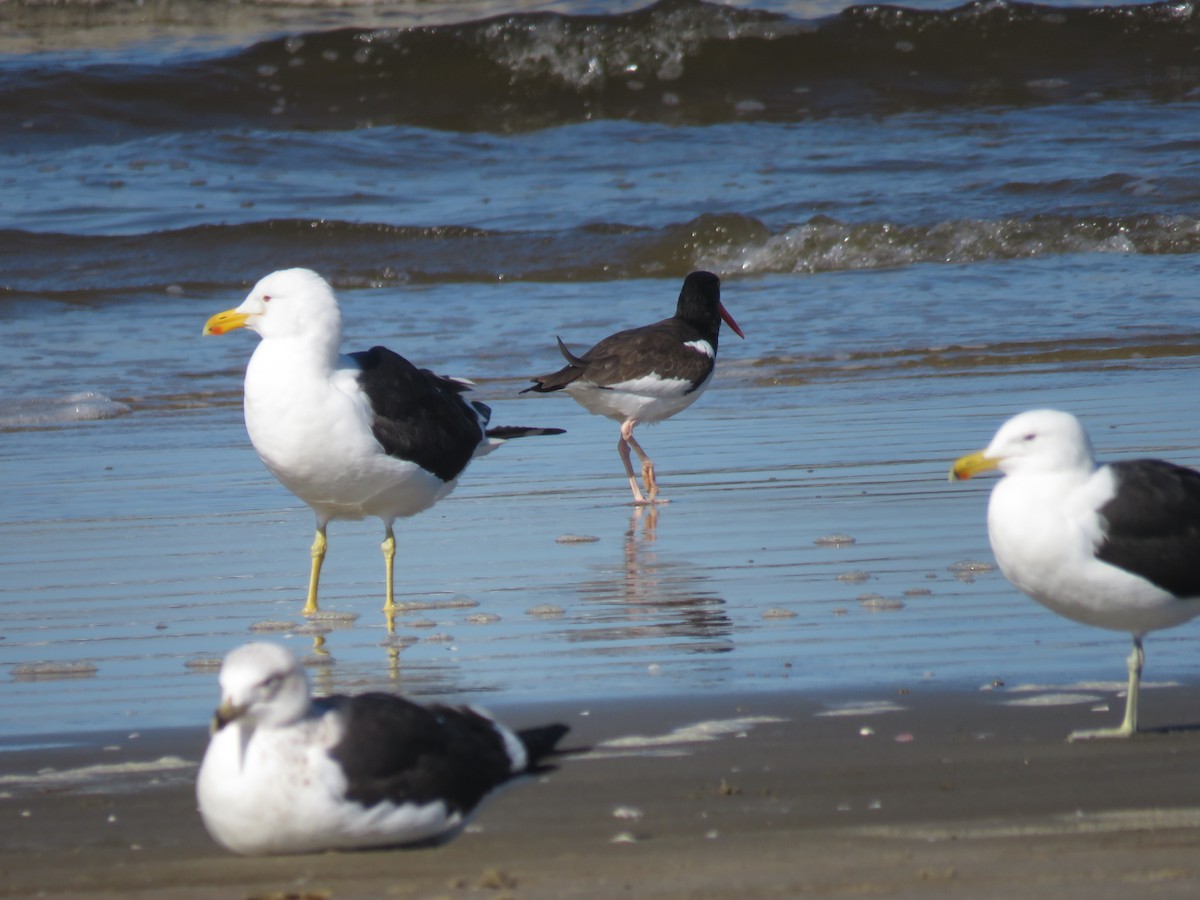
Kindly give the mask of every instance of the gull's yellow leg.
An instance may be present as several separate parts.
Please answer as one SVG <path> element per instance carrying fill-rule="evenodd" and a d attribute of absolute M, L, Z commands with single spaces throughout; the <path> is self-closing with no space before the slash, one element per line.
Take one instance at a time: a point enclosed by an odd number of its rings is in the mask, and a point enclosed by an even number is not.
<path fill-rule="evenodd" d="M 302 615 L 310 615 L 318 611 L 318 587 L 320 574 L 327 547 L 325 528 L 323 524 L 317 527 L 314 543 L 311 548 L 311 564 L 310 579 L 306 603 L 302 611 Z"/>
<path fill-rule="evenodd" d="M 1072 741 L 1102 738 L 1124 738 L 1132 736 L 1137 731 L 1138 703 L 1141 677 L 1144 665 L 1144 651 L 1140 635 L 1133 638 L 1133 648 L 1127 661 L 1129 678 L 1128 682 L 1125 714 L 1122 724 L 1116 728 L 1078 731 L 1071 733 L 1068 737 L 1068 741 Z"/>
<path fill-rule="evenodd" d="M 1125 736 L 1132 735 L 1137 731 L 1138 703 L 1141 677 L 1144 665 L 1144 651 L 1140 637 L 1134 637 L 1133 642 L 1133 647 L 1127 661 L 1129 676 L 1127 694 L 1126 713 L 1122 724 L 1118 730 Z"/>
<path fill-rule="evenodd" d="M 395 540 L 392 527 L 389 523 L 386 527 L 386 536 L 381 545 L 385 563 L 385 589 L 386 593 L 384 611 L 393 615 L 395 611 L 394 594 L 394 574 Z"/>

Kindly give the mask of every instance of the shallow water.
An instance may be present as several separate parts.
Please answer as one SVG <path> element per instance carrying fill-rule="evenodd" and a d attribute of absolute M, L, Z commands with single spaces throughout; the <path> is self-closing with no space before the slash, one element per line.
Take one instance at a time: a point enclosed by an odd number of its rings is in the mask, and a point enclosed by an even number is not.
<path fill-rule="evenodd" d="M 989 483 L 947 484 L 950 461 L 985 444 L 1003 418 L 1035 405 L 1068 408 L 1083 417 L 1102 458 L 1153 455 L 1200 464 L 1194 385 L 1200 344 L 1196 243 L 1195 101 L 1185 89 L 1167 97 L 1134 81 L 1053 95 L 933 102 L 914 92 L 897 109 L 847 93 L 842 110 L 781 116 L 769 101 L 716 115 L 705 82 L 679 78 L 677 112 L 649 117 L 576 86 L 589 115 L 523 124 L 519 129 L 440 127 L 404 120 L 368 127 L 332 112 L 317 129 L 224 107 L 225 121 L 191 121 L 141 94 L 106 119 L 62 93 L 60 130 L 32 126 L 0 153 L 0 352 L 7 366 L 0 392 L 0 727 L 6 735 L 202 723 L 216 700 L 214 659 L 249 638 L 282 639 L 314 657 L 313 678 L 321 689 L 387 688 L 501 704 L 534 699 L 785 689 L 817 692 L 1123 679 L 1127 638 L 1064 622 L 1021 596 L 994 571 L 959 572 L 958 563 L 991 560 L 983 521 Z M 340 287 L 349 349 L 381 342 L 438 371 L 474 378 L 497 423 L 560 425 L 567 435 L 518 441 L 473 464 L 450 499 L 398 528 L 398 596 L 427 606 L 400 615 L 396 641 L 384 629 L 378 523 L 334 523 L 323 581 L 323 606 L 358 616 L 298 634 L 313 518 L 258 463 L 241 426 L 240 379 L 254 336 L 199 337 L 207 315 L 236 304 L 260 274 L 293 263 L 318 267 Z M 615 454 L 616 428 L 561 397 L 518 396 L 529 375 L 556 364 L 555 334 L 577 349 L 614 330 L 668 315 L 684 273 L 702 266 L 722 273 L 725 302 L 748 336 L 723 335 L 714 386 L 684 415 L 641 434 L 672 504 L 635 512 Z M 234 50 L 137 42 L 133 51 L 170 68 L 285 50 L 283 37 L 251 51 L 222 31 L 193 24 L 190 35 Z M 1195 680 L 1194 625 L 1148 639 L 1148 680 Z M 96 74 L 100 49 L 7 54 L 0 71 Z M 326 51 L 345 36 L 325 36 L 318 18 L 286 25 Z M 766 67 L 765 99 L 799 73 Z M 813 10 L 772 3 L 792 24 L 811 21 Z M 737 79 L 758 78 L 735 47 Z M 272 620 L 291 630 L 254 631 Z"/>
<path fill-rule="evenodd" d="M 961 346 L 928 340 L 941 323 L 959 319 L 964 271 L 840 273 L 808 277 L 803 286 L 812 316 L 766 318 L 795 298 L 796 280 L 778 275 L 727 282 L 726 299 L 749 338 L 723 342 L 721 378 L 687 415 L 644 433 L 672 504 L 640 514 L 630 506 L 614 449 L 616 427 L 557 397 L 516 399 L 519 378 L 485 381 L 479 389 L 499 422 L 560 425 L 567 435 L 515 442 L 473 465 L 451 499 L 398 527 L 401 597 L 436 607 L 402 613 L 397 632 L 418 642 L 400 649 L 384 630 L 379 528 L 372 523 L 335 523 L 323 582 L 325 607 L 359 616 L 324 635 L 317 684 L 341 690 L 391 685 L 421 695 L 478 696 L 495 703 L 552 697 L 790 688 L 800 690 L 1121 678 L 1125 638 L 1063 622 L 1019 595 L 995 572 L 961 575 L 951 569 L 966 560 L 990 561 L 983 521 L 987 483 L 948 484 L 945 472 L 954 456 L 985 444 L 994 426 L 1014 410 L 1050 404 L 1078 411 L 1105 457 L 1151 454 L 1200 463 L 1200 425 L 1180 411 L 1195 377 L 1197 310 L 1172 316 L 1171 328 L 1127 321 L 1121 297 L 1136 282 L 1173 283 L 1161 261 L 1114 256 L 1083 262 L 1074 277 L 1101 285 L 1092 315 L 1053 323 L 1058 339 L 1045 341 L 1033 320 L 992 339 L 956 325 Z M 5 435 L 2 628 L 7 676 L 4 719 L 16 733 L 111 726 L 115 716 L 139 727 L 200 721 L 214 701 L 214 671 L 189 667 L 257 636 L 311 649 L 313 636 L 253 631 L 268 620 L 299 624 L 312 516 L 266 474 L 245 442 L 235 385 L 251 336 L 200 339 L 197 327 L 226 297 L 189 298 L 98 307 L 89 320 L 100 334 L 121 330 L 189 374 L 187 392 L 161 392 L 158 361 L 122 368 L 116 346 L 77 369 L 78 384 L 110 394 L 132 412 L 114 419 L 8 431 Z M 439 348 L 450 370 L 471 375 L 470 345 L 489 341 L 490 320 L 459 319 L 453 305 L 485 291 L 519 313 L 486 359 L 490 371 L 537 371 L 553 354 L 540 335 L 577 331 L 556 286 L 497 286 L 419 290 L 405 300 L 447 324 Z M 1065 266 L 1022 260 L 971 275 L 981 305 L 1046 292 Z M 1189 679 L 1198 673 L 1187 627 L 1150 638 L 1148 679 Z M 348 343 L 378 332 L 364 311 L 389 291 L 347 291 Z M 96 667 L 90 677 L 21 677 L 21 665 L 82 662 Z M 670 294 L 673 283 L 630 282 L 622 295 Z M 874 320 L 857 307 L 887 294 L 891 313 Z M 586 309 L 611 289 L 578 290 L 572 304 Z M 387 342 L 403 350 L 429 341 L 400 330 Z M 620 300 L 614 318 L 636 322 L 636 312 Z M 850 535 L 853 545 L 821 545 L 831 535 Z M 595 537 L 595 542 L 558 543 L 565 534 Z M 33 360 L 53 351 L 25 344 Z"/>

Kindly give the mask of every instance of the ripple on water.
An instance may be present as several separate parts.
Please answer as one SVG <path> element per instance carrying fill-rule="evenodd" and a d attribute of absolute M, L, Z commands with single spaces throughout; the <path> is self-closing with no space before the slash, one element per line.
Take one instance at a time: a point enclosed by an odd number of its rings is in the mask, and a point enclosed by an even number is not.
<path fill-rule="evenodd" d="M 0 428 L 15 429 L 25 427 L 46 426 L 109 419 L 129 414 L 133 410 L 130 406 L 99 393 L 89 392 L 80 392 L 61 397 L 0 399 Z"/>

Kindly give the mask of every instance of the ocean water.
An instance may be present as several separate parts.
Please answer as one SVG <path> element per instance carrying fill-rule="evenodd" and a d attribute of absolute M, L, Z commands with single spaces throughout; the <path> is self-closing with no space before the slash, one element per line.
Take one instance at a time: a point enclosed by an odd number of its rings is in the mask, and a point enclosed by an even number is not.
<path fill-rule="evenodd" d="M 1040 405 L 1080 414 L 1103 458 L 1154 455 L 1200 465 L 1197 369 L 1200 364 L 1200 110 L 1199 19 L 1192 3 L 845 7 L 832 3 L 498 3 L 214 4 L 194 2 L 0 4 L 0 736 L 202 723 L 216 700 L 214 660 L 246 639 L 284 640 L 308 657 L 321 690 L 385 689 L 499 705 L 530 700 L 764 690 L 837 692 L 1122 681 L 1128 637 L 1071 624 L 1036 606 L 989 568 L 984 514 L 989 483 L 947 484 L 950 461 L 983 445 L 1007 416 Z M 200 338 L 206 317 L 238 303 L 262 274 L 296 264 L 320 270 L 340 291 L 349 350 L 384 343 L 425 367 L 473 379 L 499 424 L 560 425 L 567 435 L 518 441 L 473 464 L 450 499 L 397 527 L 397 597 L 412 603 L 390 637 L 383 624 L 379 523 L 333 523 L 322 605 L 347 617 L 306 623 L 301 616 L 313 517 L 260 466 L 241 425 L 240 379 L 254 335 Z M 684 274 L 711 268 L 747 340 L 723 334 L 717 379 L 694 408 L 640 435 L 673 502 L 652 512 L 633 509 L 615 451 L 616 427 L 561 397 L 519 396 L 531 375 L 557 366 L 556 334 L 573 347 L 670 314 Z M 1197 681 L 1196 625 L 1149 638 L 1147 680 Z"/>

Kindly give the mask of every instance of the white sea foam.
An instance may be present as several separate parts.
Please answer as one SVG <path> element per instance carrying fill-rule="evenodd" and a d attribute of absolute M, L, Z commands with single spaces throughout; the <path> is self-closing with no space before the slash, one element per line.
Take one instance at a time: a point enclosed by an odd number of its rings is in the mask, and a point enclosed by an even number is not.
<path fill-rule="evenodd" d="M 779 723 L 787 720 L 773 716 L 750 716 L 723 720 L 713 720 L 700 722 L 678 728 L 662 735 L 631 735 L 607 740 L 600 743 L 598 747 L 609 749 L 624 749 L 668 746 L 683 743 L 709 742 L 731 735 L 742 734 L 757 725 Z"/>
<path fill-rule="evenodd" d="M 114 418 L 130 413 L 131 407 L 97 392 L 80 392 L 57 398 L 34 397 L 11 400 L 0 400 L 0 428 L 14 428 L 52 425 Z"/>
<path fill-rule="evenodd" d="M 164 756 L 156 760 L 98 764 L 66 769 L 44 768 L 34 773 L 0 774 L 0 789 L 10 791 L 83 790 L 102 786 L 106 791 L 132 787 L 137 789 L 179 776 L 190 777 L 198 764 L 175 756 Z"/>

